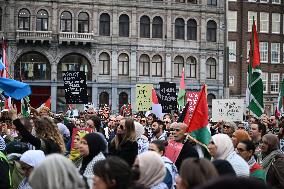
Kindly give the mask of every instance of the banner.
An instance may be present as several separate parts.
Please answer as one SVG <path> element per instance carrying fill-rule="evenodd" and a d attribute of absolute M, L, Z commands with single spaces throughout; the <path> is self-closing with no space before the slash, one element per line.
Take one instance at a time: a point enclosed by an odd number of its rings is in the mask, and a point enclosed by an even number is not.
<path fill-rule="evenodd" d="M 234 121 L 243 121 L 244 105 L 244 99 L 213 99 L 212 102 L 212 120 L 213 122 L 217 122 L 221 120 L 229 122 Z"/>
<path fill-rule="evenodd" d="M 188 91 L 186 94 L 186 99 L 189 104 L 188 111 L 189 109 L 190 119 L 191 117 L 191 116 L 194 110 L 198 100 L 198 97 L 200 93 L 199 91 Z"/>
<path fill-rule="evenodd" d="M 137 84 L 136 87 L 136 103 L 137 111 L 147 111 L 151 110 L 152 106 L 152 92 L 153 84 Z"/>
<path fill-rule="evenodd" d="M 88 102 L 87 91 L 86 76 L 84 71 L 70 71 L 66 72 L 63 72 L 63 77 L 65 93 L 66 104 L 87 104 Z"/>
<path fill-rule="evenodd" d="M 160 82 L 160 103 L 162 107 L 162 112 L 165 113 L 171 113 L 172 110 L 176 110 L 177 108 L 177 99 L 176 88 L 176 84 L 174 83 L 164 82 Z"/>

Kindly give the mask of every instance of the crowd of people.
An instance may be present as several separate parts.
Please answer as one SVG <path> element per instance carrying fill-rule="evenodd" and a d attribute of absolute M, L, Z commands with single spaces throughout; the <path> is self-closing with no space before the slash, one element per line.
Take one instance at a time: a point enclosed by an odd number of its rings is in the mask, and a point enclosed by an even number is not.
<path fill-rule="evenodd" d="M 24 117 L 13 110 L 5 110 L 1 111 L 0 146 L 0 189 L 7 189 L 13 188 L 18 189 L 126 189 L 192 189 L 253 188 L 264 189 L 269 188 L 284 189 L 284 155 L 282 150 L 284 141 L 284 117 L 280 118 L 263 114 L 259 120 L 248 114 L 243 122 L 227 122 L 221 121 L 214 123 L 209 120 L 207 128 L 211 134 L 211 140 L 206 147 L 195 140 L 186 132 L 188 125 L 179 121 L 179 111 L 172 114 L 166 114 L 160 119 L 151 113 L 146 116 L 142 113 L 132 114 L 128 116 L 116 115 L 111 115 L 108 109 L 102 112 L 90 107 L 84 112 L 80 112 L 78 116 L 70 118 L 62 114 L 53 114 L 47 107 L 42 107 L 39 111 L 33 110 L 28 117 Z"/>

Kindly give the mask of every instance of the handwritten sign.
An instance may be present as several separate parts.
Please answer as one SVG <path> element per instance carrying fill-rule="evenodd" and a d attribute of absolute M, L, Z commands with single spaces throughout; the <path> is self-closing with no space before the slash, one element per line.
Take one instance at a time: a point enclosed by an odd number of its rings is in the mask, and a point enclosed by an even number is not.
<path fill-rule="evenodd" d="M 137 111 L 147 111 L 151 110 L 152 106 L 152 92 L 153 84 L 137 84 L 136 87 L 136 103 Z"/>
<path fill-rule="evenodd" d="M 243 121 L 244 104 L 244 100 L 242 99 L 213 99 L 212 102 L 212 120 L 213 122 L 217 122 L 221 120 L 230 122 L 231 121 Z"/>
<path fill-rule="evenodd" d="M 85 72 L 81 71 L 69 71 L 67 72 L 63 72 L 63 77 L 65 93 L 66 103 L 69 104 L 88 104 L 87 91 L 86 77 Z"/>
<path fill-rule="evenodd" d="M 170 140 L 168 143 L 168 145 L 165 150 L 165 156 L 170 159 L 173 163 L 175 163 L 180 153 L 183 146 L 183 144 L 179 142 L 173 141 L 175 140 Z"/>
<path fill-rule="evenodd" d="M 165 113 L 171 113 L 172 110 L 176 110 L 177 108 L 177 101 L 176 88 L 176 84 L 174 83 L 164 82 L 160 82 L 160 100 L 162 107 L 162 112 Z"/>

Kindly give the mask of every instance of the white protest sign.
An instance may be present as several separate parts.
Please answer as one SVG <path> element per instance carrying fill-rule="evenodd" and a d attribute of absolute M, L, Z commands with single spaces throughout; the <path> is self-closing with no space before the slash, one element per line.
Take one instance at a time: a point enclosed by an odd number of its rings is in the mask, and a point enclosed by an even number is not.
<path fill-rule="evenodd" d="M 221 120 L 230 122 L 231 121 L 243 121 L 244 102 L 244 99 L 213 99 L 212 102 L 212 120 L 213 122 L 217 122 Z"/>

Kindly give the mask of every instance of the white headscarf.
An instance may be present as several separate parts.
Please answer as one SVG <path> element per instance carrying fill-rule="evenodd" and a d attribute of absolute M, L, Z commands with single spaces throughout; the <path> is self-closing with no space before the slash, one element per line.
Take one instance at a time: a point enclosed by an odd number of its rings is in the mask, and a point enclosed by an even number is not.
<path fill-rule="evenodd" d="M 53 154 L 48 156 L 47 156 L 45 160 L 36 168 L 33 170 L 29 178 L 29 182 L 32 188 L 36 189 L 40 188 L 41 189 L 60 189 L 58 188 L 67 189 L 80 189 L 85 188 L 85 184 L 74 164 L 70 160 L 63 156 L 59 154 Z"/>
<path fill-rule="evenodd" d="M 212 139 L 214 143 L 217 146 L 217 150 L 216 157 L 213 158 L 215 159 L 225 159 L 234 151 L 234 147 L 231 139 L 228 135 L 224 134 L 217 134 L 213 136 L 212 135 Z"/>
<path fill-rule="evenodd" d="M 140 179 L 139 177 L 138 183 L 143 185 L 148 188 L 155 186 L 161 183 L 166 175 L 166 169 L 163 161 L 160 155 L 156 152 L 150 151 L 146 151 L 148 152 L 144 152 L 137 156 L 138 160 L 140 175 Z"/>
<path fill-rule="evenodd" d="M 137 139 L 142 138 L 146 140 L 148 140 L 148 139 L 145 135 L 144 137 L 145 129 L 141 123 L 140 125 L 140 123 L 135 121 L 134 123 L 135 127 L 136 137 Z"/>
<path fill-rule="evenodd" d="M 45 159 L 45 155 L 43 151 L 39 150 L 29 150 L 22 154 L 22 155 L 20 159 L 20 161 L 21 161 L 33 167 L 36 167 L 38 165 Z"/>

